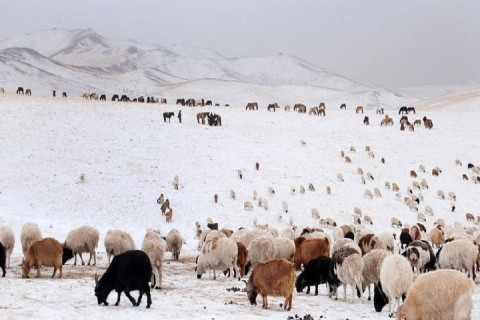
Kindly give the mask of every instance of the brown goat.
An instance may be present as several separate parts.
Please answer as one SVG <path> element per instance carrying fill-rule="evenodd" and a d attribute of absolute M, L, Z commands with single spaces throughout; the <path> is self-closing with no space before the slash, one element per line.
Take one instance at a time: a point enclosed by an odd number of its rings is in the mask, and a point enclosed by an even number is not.
<path fill-rule="evenodd" d="M 162 205 L 161 207 L 162 215 L 165 215 L 165 213 L 168 207 L 168 209 L 170 209 L 170 205 L 169 200 L 168 198 Z"/>
<path fill-rule="evenodd" d="M 256 305 L 256 298 L 259 292 L 262 297 L 262 308 L 268 309 L 267 295 L 285 297 L 283 308 L 290 312 L 292 305 L 292 301 L 295 282 L 295 273 L 294 264 L 284 259 L 274 259 L 264 262 L 258 262 L 249 278 L 246 288 L 247 296 L 252 305 Z"/>
<path fill-rule="evenodd" d="M 294 256 L 295 269 L 300 270 L 302 264 L 305 265 L 310 261 L 320 256 L 330 257 L 330 246 L 328 238 L 316 239 L 309 239 L 307 240 L 302 237 L 295 239 L 295 246 L 296 248 Z"/>
<path fill-rule="evenodd" d="M 22 265 L 22 278 L 29 278 L 29 274 L 32 267 L 37 267 L 37 278 L 41 278 L 41 270 L 42 266 L 54 267 L 54 271 L 51 277 L 55 276 L 57 269 L 59 269 L 59 274 L 58 278 L 62 278 L 62 263 L 63 245 L 55 239 L 51 238 L 46 238 L 32 242 L 27 251 L 25 257 L 25 259 Z"/>

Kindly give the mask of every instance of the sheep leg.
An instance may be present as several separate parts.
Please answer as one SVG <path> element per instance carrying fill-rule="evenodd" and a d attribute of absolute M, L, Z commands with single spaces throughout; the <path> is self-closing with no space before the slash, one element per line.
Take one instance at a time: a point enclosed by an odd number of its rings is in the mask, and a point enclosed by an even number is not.
<path fill-rule="evenodd" d="M 152 303 L 152 301 L 149 287 L 148 286 L 147 284 L 145 292 L 147 297 L 147 307 L 145 308 L 150 308 L 150 307 Z"/>
<path fill-rule="evenodd" d="M 308 294 L 310 293 L 310 286 L 309 284 L 306 292 L 306 294 Z"/>
<path fill-rule="evenodd" d="M 316 284 L 315 287 L 315 296 L 319 295 L 318 294 L 318 284 Z"/>
<path fill-rule="evenodd" d="M 132 296 L 130 295 L 130 291 L 126 290 L 124 290 L 125 294 L 131 302 L 134 305 L 132 306 L 137 306 L 136 302 Z"/>
<path fill-rule="evenodd" d="M 344 292 L 344 300 L 343 298 L 344 302 L 346 302 L 346 297 L 347 293 L 346 292 L 346 284 L 343 284 Z"/>
<path fill-rule="evenodd" d="M 213 271 L 213 280 L 216 280 L 216 272 L 214 268 Z"/>
<path fill-rule="evenodd" d="M 74 264 L 76 267 L 77 261 L 77 253 L 74 253 Z"/>
<path fill-rule="evenodd" d="M 85 265 L 84 261 L 83 260 L 82 253 L 79 253 L 80 258 L 82 262 L 82 266 Z"/>
<path fill-rule="evenodd" d="M 157 267 L 158 281 L 158 286 L 157 284 L 156 289 L 159 289 L 159 291 L 162 287 L 162 272 L 161 268 Z"/>
<path fill-rule="evenodd" d="M 368 301 L 371 301 L 371 285 L 368 285 Z"/>
<path fill-rule="evenodd" d="M 143 290 L 140 290 L 140 292 L 136 305 L 139 306 L 140 304 L 144 293 Z"/>

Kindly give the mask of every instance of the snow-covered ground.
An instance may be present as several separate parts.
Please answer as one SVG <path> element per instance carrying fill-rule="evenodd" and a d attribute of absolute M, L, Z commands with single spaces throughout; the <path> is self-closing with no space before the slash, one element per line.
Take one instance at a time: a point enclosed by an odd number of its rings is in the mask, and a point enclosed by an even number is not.
<path fill-rule="evenodd" d="M 291 223 L 300 226 L 318 226 L 318 221 L 311 217 L 311 208 L 318 208 L 321 217 L 333 217 L 340 224 L 352 224 L 354 206 L 373 218 L 372 231 L 400 231 L 390 227 L 390 218 L 394 216 L 409 224 L 416 223 L 416 215 L 384 185 L 385 181 L 399 183 L 403 197 L 414 180 L 426 179 L 431 187 L 422 191 L 426 201 L 419 206 L 422 212 L 426 204 L 433 207 L 436 216 L 427 218 L 426 226 L 429 230 L 437 218 L 444 218 L 449 225 L 458 221 L 469 227 L 474 225 L 465 221 L 465 212 L 480 216 L 480 184 L 462 180 L 462 174 L 471 175 L 466 166 L 468 162 L 480 164 L 479 124 L 480 112 L 443 109 L 415 115 L 411 119 L 420 119 L 425 115 L 434 121 L 433 131 L 418 127 L 413 132 L 399 131 L 398 110 L 386 110 L 395 120 L 395 127 L 380 127 L 381 116 L 368 109 L 371 126 L 364 126 L 363 118 L 350 107 L 343 112 L 327 103 L 327 114 L 324 118 L 280 110 L 272 114 L 263 107 L 258 111 L 247 111 L 230 96 L 231 107 L 192 108 L 169 105 L 85 101 L 77 98 L 20 97 L 0 94 L 0 168 L 0 225 L 10 226 L 15 232 L 16 244 L 6 278 L 0 278 L 0 319 L 68 319 L 85 318 L 130 319 L 185 318 L 208 319 L 285 319 L 289 316 L 310 314 L 317 319 L 387 319 L 387 310 L 376 314 L 372 301 L 348 303 L 330 300 L 323 285 L 318 296 L 295 293 L 291 312 L 281 309 L 282 298 L 269 297 L 270 310 L 262 310 L 261 305 L 251 306 L 244 292 L 226 291 L 234 287 L 243 288 L 245 283 L 221 276 L 215 281 L 205 276 L 198 281 L 194 273 L 196 251 L 195 220 L 205 227 L 208 216 L 222 227 L 236 230 L 241 226 L 252 228 L 255 220 L 281 230 Z M 164 289 L 152 292 L 153 308 L 133 308 L 124 295 L 119 307 L 98 306 L 94 294 L 94 273 L 106 270 L 106 257 L 103 242 L 107 229 L 120 229 L 128 231 L 140 247 L 146 228 L 158 228 L 166 235 L 171 228 L 178 228 L 185 240 L 180 262 L 172 262 L 167 252 L 164 268 Z M 88 224 L 100 230 L 98 267 L 65 266 L 63 279 L 50 279 L 51 267 L 42 270 L 42 279 L 21 279 L 21 259 L 20 230 L 25 222 L 38 223 L 44 237 L 50 236 L 62 241 L 71 229 Z M 222 127 L 211 127 L 197 124 L 195 114 L 201 111 L 216 112 L 222 116 Z M 243 201 L 252 199 L 254 190 L 269 201 L 268 211 L 255 205 L 254 211 L 243 211 Z M 167 224 L 156 201 L 161 192 L 170 199 L 174 222 Z M 436 194 L 438 189 L 457 193 L 456 211 L 452 214 L 449 200 L 439 200 Z M 291 195 L 291 188 L 310 184 L 315 185 L 316 191 Z M 480 290 L 476 289 L 472 319 L 480 319 Z M 364 190 L 380 188 L 383 197 L 370 200 L 364 198 Z M 376 178 L 363 185 L 357 172 L 359 167 Z M 162 115 L 166 111 L 175 111 L 171 123 L 164 123 Z M 174 190 L 171 183 L 176 174 L 180 179 L 180 190 Z M 444 170 L 437 178 L 429 173 L 436 165 Z M 339 155 L 343 149 L 353 162 L 346 164 Z M 376 156 L 371 159 L 364 150 L 368 144 Z M 282 200 L 289 204 L 289 214 L 282 213 Z M 275 196 L 267 195 L 268 186 L 275 188 Z M 177 112 L 182 109 L 183 123 L 178 123 Z M 410 169 L 420 174 L 417 179 L 410 178 Z M 231 188 L 236 194 L 236 201 L 228 197 Z M 342 173 L 346 181 L 337 181 L 337 173 Z M 237 176 L 238 168 L 245 174 L 241 181 Z M 215 193 L 219 194 L 219 204 L 212 201 Z M 419 171 L 421 163 L 427 168 L 426 174 Z M 463 160 L 463 166 L 454 165 L 457 158 Z M 325 186 L 331 186 L 332 194 L 327 196 Z M 79 183 L 80 174 L 85 174 L 85 183 Z M 260 171 L 255 170 L 255 162 L 260 163 Z M 349 151 L 353 145 L 357 152 Z"/>

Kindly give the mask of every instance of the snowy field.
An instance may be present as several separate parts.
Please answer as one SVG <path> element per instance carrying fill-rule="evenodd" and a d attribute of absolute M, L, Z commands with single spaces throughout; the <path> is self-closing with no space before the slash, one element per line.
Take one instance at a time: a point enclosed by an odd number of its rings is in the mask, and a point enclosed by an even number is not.
<path fill-rule="evenodd" d="M 342 111 L 327 102 L 327 116 L 323 118 L 281 110 L 271 114 L 261 105 L 259 111 L 245 111 L 244 104 L 225 107 L 193 108 L 170 105 L 100 102 L 67 99 L 0 95 L 0 168 L 0 225 L 7 225 L 15 231 L 16 244 L 6 278 L 0 278 L 0 319 L 7 319 L 157 319 L 286 319 L 290 316 L 310 314 L 315 319 L 388 319 L 388 312 L 376 313 L 371 301 L 349 303 L 328 299 L 326 286 L 321 286 L 319 296 L 294 293 L 292 311 L 286 312 L 279 306 L 283 298 L 269 297 L 269 310 L 262 310 L 261 305 L 251 306 L 244 292 L 227 291 L 234 287 L 244 288 L 244 283 L 222 276 L 214 282 L 206 274 L 198 281 L 194 272 L 196 252 L 195 221 L 199 221 L 205 229 L 208 216 L 223 227 L 235 230 L 240 227 L 253 228 L 254 221 L 281 229 L 294 225 L 318 227 L 319 222 L 311 217 L 311 208 L 318 208 L 321 218 L 332 217 L 340 224 L 353 224 L 353 208 L 358 207 L 373 218 L 372 231 L 400 231 L 390 227 L 390 218 L 394 216 L 411 225 L 416 222 L 416 215 L 384 185 L 385 181 L 397 182 L 404 198 L 412 181 L 426 178 L 431 188 L 422 191 L 426 201 L 419 205 L 420 211 L 429 204 L 436 214 L 427 218 L 426 229 L 431 229 L 436 218 L 444 218 L 448 225 L 458 221 L 468 228 L 474 225 L 464 219 L 466 212 L 480 216 L 480 184 L 462 180 L 462 173 L 471 176 L 466 163 L 480 164 L 479 122 L 480 111 L 460 112 L 461 108 L 430 110 L 426 113 L 418 112 L 412 119 L 420 119 L 425 115 L 433 120 L 433 130 L 416 127 L 415 132 L 399 131 L 397 108 L 386 112 L 395 119 L 395 127 L 380 127 L 381 116 L 368 109 L 371 126 L 364 126 L 363 115 L 356 114 L 352 108 Z M 146 228 L 159 228 L 165 236 L 171 228 L 178 228 L 185 240 L 180 262 L 172 262 L 168 252 L 164 264 L 163 289 L 152 293 L 152 309 L 145 309 L 145 297 L 141 307 L 134 308 L 123 294 L 119 307 L 113 307 L 115 292 L 110 295 L 110 307 L 99 306 L 94 295 L 94 274 L 105 270 L 107 261 L 103 241 L 108 229 L 120 229 L 130 232 L 139 248 Z M 98 267 L 72 266 L 72 260 L 65 266 L 63 279 L 49 279 L 52 268 L 44 268 L 41 279 L 21 279 L 21 256 L 20 231 L 25 222 L 38 223 L 44 237 L 53 237 L 63 242 L 69 231 L 87 223 L 100 231 Z M 203 111 L 216 112 L 222 116 L 222 127 L 211 127 L 197 124 L 196 113 Z M 253 190 L 270 201 L 268 211 L 255 205 L 253 212 L 243 211 L 244 200 L 253 201 Z M 174 222 L 167 224 L 156 201 L 161 192 L 170 200 Z M 437 190 L 457 193 L 456 211 L 451 213 L 451 200 L 439 200 Z M 472 319 L 480 319 L 480 292 L 477 281 Z M 375 179 L 362 185 L 356 168 L 372 173 Z M 364 191 L 378 187 L 382 193 L 382 198 L 364 199 Z M 170 123 L 164 123 L 162 115 L 166 111 L 175 111 Z M 175 174 L 180 177 L 180 189 L 175 191 L 171 185 Z M 298 190 L 301 184 L 307 189 L 305 194 L 291 193 L 292 186 Z M 437 166 L 444 171 L 437 177 L 431 176 L 430 171 Z M 339 154 L 343 149 L 353 162 L 345 163 Z M 364 150 L 368 144 L 376 156 L 371 159 Z M 282 200 L 289 204 L 289 214 L 282 213 Z M 268 186 L 275 188 L 275 196 L 267 195 Z M 178 123 L 177 112 L 182 109 L 183 123 Z M 410 169 L 420 174 L 417 179 L 410 178 Z M 243 170 L 243 181 L 237 178 L 237 169 Z M 345 182 L 337 181 L 337 173 L 342 173 Z M 455 166 L 455 159 L 461 159 L 464 166 Z M 219 204 L 212 201 L 215 193 L 219 194 Z M 308 191 L 308 183 L 315 185 L 316 191 Z M 229 197 L 231 188 L 236 194 L 235 201 Z M 428 169 L 425 174 L 418 169 L 423 164 Z M 85 174 L 85 183 L 79 183 L 80 174 Z M 327 196 L 326 186 L 331 186 L 332 194 Z M 255 170 L 255 162 L 260 163 L 260 171 Z M 349 151 L 352 145 L 357 152 Z"/>

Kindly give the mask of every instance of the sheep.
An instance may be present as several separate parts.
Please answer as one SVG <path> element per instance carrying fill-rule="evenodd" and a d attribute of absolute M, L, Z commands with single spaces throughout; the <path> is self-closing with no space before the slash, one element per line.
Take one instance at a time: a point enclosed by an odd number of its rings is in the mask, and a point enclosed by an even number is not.
<path fill-rule="evenodd" d="M 434 223 L 434 225 L 438 226 L 436 227 L 441 226 L 439 227 L 444 228 L 446 225 L 445 220 L 442 218 L 437 219 Z"/>
<path fill-rule="evenodd" d="M 364 197 L 367 199 L 372 199 L 373 197 L 373 196 L 372 192 L 368 189 L 366 189 L 364 193 Z"/>
<path fill-rule="evenodd" d="M 392 227 L 402 227 L 402 224 L 400 220 L 394 217 L 391 218 L 391 223 Z"/>
<path fill-rule="evenodd" d="M 380 270 L 384 259 L 392 254 L 391 252 L 381 249 L 373 249 L 362 257 L 364 265 L 362 274 L 363 278 L 362 285 L 363 290 L 368 289 L 368 301 L 372 300 L 371 299 L 371 290 L 370 285 L 373 284 L 376 286 L 380 280 Z"/>
<path fill-rule="evenodd" d="M 322 256 L 330 256 L 330 246 L 328 238 L 318 239 L 305 239 L 301 237 L 296 239 L 295 240 L 295 248 L 296 248 L 294 257 L 295 267 L 298 270 L 300 270 L 301 264 L 305 265 L 311 260 L 317 257 Z"/>
<path fill-rule="evenodd" d="M 379 238 L 375 235 L 371 233 L 367 234 L 358 239 L 358 245 L 359 246 L 361 250 L 361 254 L 364 255 L 373 249 L 377 248 L 377 246 L 379 246 L 378 248 L 382 247 L 382 245 L 380 242 Z"/>
<path fill-rule="evenodd" d="M 375 158 L 374 152 L 372 151 L 368 151 L 367 153 L 370 159 L 371 158 Z"/>
<path fill-rule="evenodd" d="M 164 201 L 164 196 L 162 192 L 159 197 L 158 199 L 157 197 L 157 202 L 158 204 L 162 205 Z"/>
<path fill-rule="evenodd" d="M 381 163 L 384 164 L 385 164 L 385 159 L 383 156 L 381 159 Z"/>
<path fill-rule="evenodd" d="M 398 192 L 400 189 L 398 185 L 399 184 L 393 183 L 392 184 L 392 191 L 394 192 Z"/>
<path fill-rule="evenodd" d="M 475 265 L 479 254 L 479 250 L 477 246 L 470 240 L 459 239 L 454 241 L 445 243 L 437 252 L 437 257 L 438 265 L 440 269 L 454 269 L 460 271 L 466 270 L 469 277 L 471 277 L 474 281 L 476 276 L 475 271 Z"/>
<path fill-rule="evenodd" d="M 475 283 L 456 270 L 439 270 L 434 272 L 429 273 L 419 276 L 408 290 L 404 304 L 399 307 L 397 313 L 397 320 L 445 319 L 459 320 L 466 319 L 471 319 L 472 304 L 472 296 L 475 289 Z"/>
<path fill-rule="evenodd" d="M 176 261 L 180 258 L 179 257 L 182 247 L 183 241 L 179 231 L 177 229 L 173 228 L 172 228 L 167 235 L 166 238 L 167 251 L 173 252 L 172 253 L 172 259 Z M 223 234 L 224 237 L 227 237 L 220 231 L 216 230 L 212 230 L 211 232 L 215 232 L 216 231 L 219 233 Z"/>
<path fill-rule="evenodd" d="M 462 174 L 462 180 L 467 181 L 469 180 L 468 176 L 466 174 Z"/>
<path fill-rule="evenodd" d="M 373 175 L 369 172 L 366 173 L 367 178 L 373 181 L 374 181 L 374 179 Z"/>
<path fill-rule="evenodd" d="M 214 202 L 217 203 L 218 203 L 218 194 L 214 194 Z"/>
<path fill-rule="evenodd" d="M 421 231 L 419 227 L 417 225 L 413 225 L 410 229 L 409 232 L 413 240 L 420 240 L 421 238 Z"/>
<path fill-rule="evenodd" d="M 280 237 L 289 239 L 293 241 L 295 238 L 294 234 L 294 230 L 291 228 L 288 227 L 283 229 L 279 236 Z"/>
<path fill-rule="evenodd" d="M 242 170 L 239 169 L 237 172 L 238 176 L 239 179 L 243 179 L 243 174 Z"/>
<path fill-rule="evenodd" d="M 329 267 L 329 271 L 327 280 L 329 287 L 329 291 L 328 296 L 330 297 L 335 296 L 335 300 L 338 298 L 337 289 L 341 282 L 339 278 L 339 273 L 342 272 L 342 276 L 346 276 L 343 271 L 347 271 L 346 268 L 342 270 L 342 266 L 345 261 L 345 259 L 351 255 L 358 256 L 351 261 L 354 262 L 351 266 L 355 267 L 359 265 L 358 258 L 356 258 L 361 256 L 355 249 L 348 247 L 344 247 L 340 249 L 333 252 Z M 362 268 L 358 270 L 357 269 L 355 273 L 351 273 L 349 278 L 352 280 L 358 279 L 358 273 L 360 273 L 360 282 L 361 280 L 361 274 L 363 270 L 363 265 Z M 344 300 L 346 300 L 346 295 L 344 295 Z M 346 286 L 344 288 L 346 291 Z"/>
<path fill-rule="evenodd" d="M 364 223 L 367 224 L 367 223 L 373 225 L 372 219 L 369 215 L 365 215 L 363 219 Z"/>
<path fill-rule="evenodd" d="M 359 207 L 355 207 L 353 211 L 354 211 L 354 215 L 360 215 L 358 216 L 362 217 L 362 211 Z"/>
<path fill-rule="evenodd" d="M 295 286 L 298 293 L 302 292 L 305 287 L 307 287 L 306 295 L 310 293 L 310 286 L 315 286 L 315 296 L 319 295 L 318 294 L 318 285 L 322 284 L 327 283 L 330 261 L 330 257 L 321 256 L 314 259 L 307 263 L 304 269 L 297 278 Z"/>
<path fill-rule="evenodd" d="M 20 239 L 21 239 L 22 249 L 23 255 L 25 256 L 27 250 L 31 243 L 34 241 L 42 239 L 42 235 L 40 230 L 37 224 L 31 223 L 25 223 L 22 228 Z"/>
<path fill-rule="evenodd" d="M 310 191 L 314 192 L 315 190 L 315 188 L 312 183 L 309 183 L 309 187 L 308 185 L 309 191 Z"/>
<path fill-rule="evenodd" d="M 170 209 L 166 212 L 165 216 L 166 222 L 169 223 L 172 221 L 173 215 L 173 211 L 174 210 Z"/>
<path fill-rule="evenodd" d="M 89 266 L 93 255 L 94 261 L 93 265 L 96 265 L 96 253 L 95 249 L 98 247 L 99 235 L 99 231 L 91 226 L 83 226 L 68 232 L 65 242 L 65 246 L 70 249 L 71 249 L 74 256 L 74 266 L 77 262 L 77 254 L 79 255 L 83 265 L 85 265 L 82 257 L 82 253 L 86 252 L 90 253 L 88 264 Z"/>
<path fill-rule="evenodd" d="M 312 218 L 316 219 L 320 219 L 320 216 L 318 210 L 316 208 L 312 208 L 311 210 Z"/>
<path fill-rule="evenodd" d="M 346 257 L 342 263 L 335 266 L 335 270 L 337 274 L 339 281 L 343 283 L 344 291 L 344 301 L 346 301 L 346 289 L 347 285 L 350 285 L 352 289 L 352 303 L 354 300 L 355 290 L 357 286 L 362 293 L 363 289 L 362 283 L 363 279 L 362 273 L 364 267 L 364 263 L 360 254 L 355 253 Z M 364 300 L 363 295 L 361 298 L 363 303 Z"/>
<path fill-rule="evenodd" d="M 358 175 L 362 176 L 364 173 L 362 169 L 362 168 L 358 167 L 360 168 L 357 168 L 357 171 Z"/>
<path fill-rule="evenodd" d="M 445 198 L 444 192 L 442 190 L 438 190 L 437 193 L 438 198 L 444 200 Z"/>
<path fill-rule="evenodd" d="M 247 297 L 252 305 L 256 305 L 256 298 L 259 292 L 262 296 L 262 308 L 268 309 L 267 295 L 286 297 L 282 307 L 290 312 L 292 305 L 292 300 L 295 281 L 295 273 L 294 264 L 283 259 L 275 259 L 269 261 L 257 264 L 257 265 L 250 276 L 246 287 Z"/>
<path fill-rule="evenodd" d="M 331 187 L 330 186 L 326 186 L 326 191 L 327 195 L 331 195 Z"/>
<path fill-rule="evenodd" d="M 375 286 L 374 305 L 376 311 L 380 312 L 387 303 L 389 304 L 389 312 L 391 317 L 393 316 L 394 308 L 394 300 L 397 300 L 398 306 L 400 303 L 400 299 L 407 291 L 413 282 L 413 273 L 407 260 L 400 255 L 396 254 L 384 258 L 380 271 L 380 281 L 377 288 Z"/>
<path fill-rule="evenodd" d="M 165 249 L 161 239 L 148 234 L 153 231 L 147 231 L 147 233 L 142 244 L 142 250 L 146 253 L 149 258 L 152 268 L 151 283 L 151 287 L 157 289 L 162 289 L 162 275 L 163 261 Z"/>
<path fill-rule="evenodd" d="M 354 146 L 350 146 L 350 152 L 355 153 L 356 151 L 356 150 Z"/>
<path fill-rule="evenodd" d="M 108 259 L 108 263 L 110 266 L 111 255 L 115 256 L 121 253 L 125 252 L 129 250 L 135 250 L 135 245 L 131 235 L 126 232 L 119 230 L 109 230 L 106 235 L 104 241 L 104 245 L 107 253 Z"/>
<path fill-rule="evenodd" d="M 409 232 L 409 228 L 403 228 L 400 235 L 401 249 L 406 248 L 413 240 Z"/>
<path fill-rule="evenodd" d="M 366 184 L 366 180 L 365 177 L 361 176 L 360 179 L 362 184 Z"/>
<path fill-rule="evenodd" d="M 419 165 L 419 170 L 423 172 L 424 174 L 426 171 L 425 166 L 423 165 Z"/>
<path fill-rule="evenodd" d="M 26 252 L 24 260 L 22 264 L 22 278 L 29 278 L 29 274 L 32 267 L 37 267 L 37 278 L 41 277 L 41 272 L 42 266 L 53 267 L 54 269 L 51 279 L 55 276 L 57 269 L 59 270 L 59 274 L 58 278 L 62 278 L 62 263 L 63 245 L 55 239 L 51 238 L 46 238 L 32 242 Z"/>
<path fill-rule="evenodd" d="M 434 227 L 430 232 L 430 233 L 429 237 L 433 247 L 441 248 L 440 247 L 441 245 L 445 243 L 444 235 L 440 228 L 438 227 Z"/>
<path fill-rule="evenodd" d="M 255 238 L 248 246 L 248 260 L 245 271 L 247 275 L 250 268 L 253 268 L 259 262 L 268 261 L 266 260 L 274 259 L 276 253 L 275 244 L 271 237 L 266 235 Z"/>
<path fill-rule="evenodd" d="M 467 213 L 466 216 L 466 220 L 469 221 L 473 221 L 471 222 L 475 221 L 475 218 L 473 214 L 469 213 Z"/>
<path fill-rule="evenodd" d="M 14 249 L 15 241 L 14 233 L 12 229 L 6 226 L 0 226 L 0 242 L 3 245 L 5 253 L 6 266 L 9 270 L 10 266 L 10 257 L 13 250 Z"/>
<path fill-rule="evenodd" d="M 275 191 L 273 187 L 268 187 L 267 190 L 268 194 L 273 195 L 271 196 L 275 195 Z"/>
<path fill-rule="evenodd" d="M 249 201 L 245 201 L 244 204 L 244 210 L 249 211 L 253 210 L 253 204 Z"/>
<path fill-rule="evenodd" d="M 258 162 L 256 162 L 255 167 L 258 172 L 260 166 Z"/>
<path fill-rule="evenodd" d="M 165 215 L 167 209 L 170 209 L 170 204 L 169 199 L 166 199 L 164 203 L 161 205 L 161 209 L 162 215 Z"/>
<path fill-rule="evenodd" d="M 448 193 L 448 198 L 451 200 L 456 201 L 456 196 L 455 192 L 451 191 L 449 192 Z"/>
<path fill-rule="evenodd" d="M 349 156 L 345 156 L 345 158 L 344 158 L 346 163 L 351 163 L 351 158 Z"/>
<path fill-rule="evenodd" d="M 6 253 L 2 243 L 0 241 L 0 266 L 2 269 L 2 277 L 5 277 L 6 273 Z"/>
<path fill-rule="evenodd" d="M 285 259 L 291 261 L 292 261 L 294 256 L 295 250 L 295 244 L 293 240 L 285 238 L 271 238 L 274 244 L 275 253 L 274 256 L 277 259 Z"/>
<path fill-rule="evenodd" d="M 434 212 L 431 206 L 427 205 L 426 205 L 424 210 L 425 212 L 425 214 L 432 216 L 434 215 Z"/>
<path fill-rule="evenodd" d="M 412 186 L 415 190 L 416 189 L 420 190 L 421 189 L 421 185 L 416 181 L 414 181 L 412 182 Z"/>
<path fill-rule="evenodd" d="M 456 165 L 458 166 L 462 166 L 462 161 L 460 159 L 456 159 L 455 162 Z"/>
<path fill-rule="evenodd" d="M 268 200 L 265 198 L 262 199 L 263 208 L 266 210 L 268 210 L 269 206 Z"/>
<path fill-rule="evenodd" d="M 224 237 L 219 238 L 215 238 L 207 241 L 203 244 L 202 249 L 197 259 L 197 265 L 195 269 L 197 275 L 197 279 L 200 279 L 207 269 L 213 270 L 213 280 L 216 280 L 216 270 L 232 269 L 234 273 L 240 275 L 237 266 L 238 246 L 236 241 L 230 238 Z"/>
<path fill-rule="evenodd" d="M 248 247 L 252 241 L 261 236 L 271 236 L 271 235 L 268 231 L 259 229 L 250 230 L 242 229 L 243 230 L 239 230 L 232 235 L 231 238 L 238 242 L 239 242 L 243 243 L 248 249 Z"/>
<path fill-rule="evenodd" d="M 383 249 L 389 251 L 393 253 L 395 249 L 395 239 L 393 234 L 389 232 L 383 232 L 378 234 L 377 233 L 378 242 L 376 246 L 375 245 L 375 249 Z"/>
<path fill-rule="evenodd" d="M 299 190 L 300 193 L 303 194 L 305 193 L 305 189 L 303 185 L 300 185 Z"/>
<path fill-rule="evenodd" d="M 374 195 L 379 198 L 383 197 L 382 196 L 382 195 L 379 189 L 375 187 L 374 190 Z"/>
<path fill-rule="evenodd" d="M 410 262 L 411 266 L 415 268 L 418 273 L 423 272 L 431 271 L 436 269 L 436 259 L 435 255 L 431 246 L 427 241 L 423 240 L 413 240 L 407 247 L 403 254 L 407 259 Z"/>
<path fill-rule="evenodd" d="M 344 179 L 342 174 L 341 173 L 337 173 L 337 180 L 341 182 L 344 182 Z"/>
<path fill-rule="evenodd" d="M 360 248 L 352 239 L 348 238 L 343 238 L 334 242 L 334 244 L 331 251 L 333 252 L 331 253 L 338 251 L 338 250 L 343 248 L 346 247 L 353 249 L 359 253 L 360 254 L 361 254 L 361 250 Z"/>
<path fill-rule="evenodd" d="M 411 170 L 410 173 L 410 177 L 415 178 L 417 178 L 417 173 L 413 170 Z"/>
<path fill-rule="evenodd" d="M 388 181 L 386 181 L 385 184 L 384 183 L 386 189 L 390 189 L 391 187 L 390 182 Z"/>

